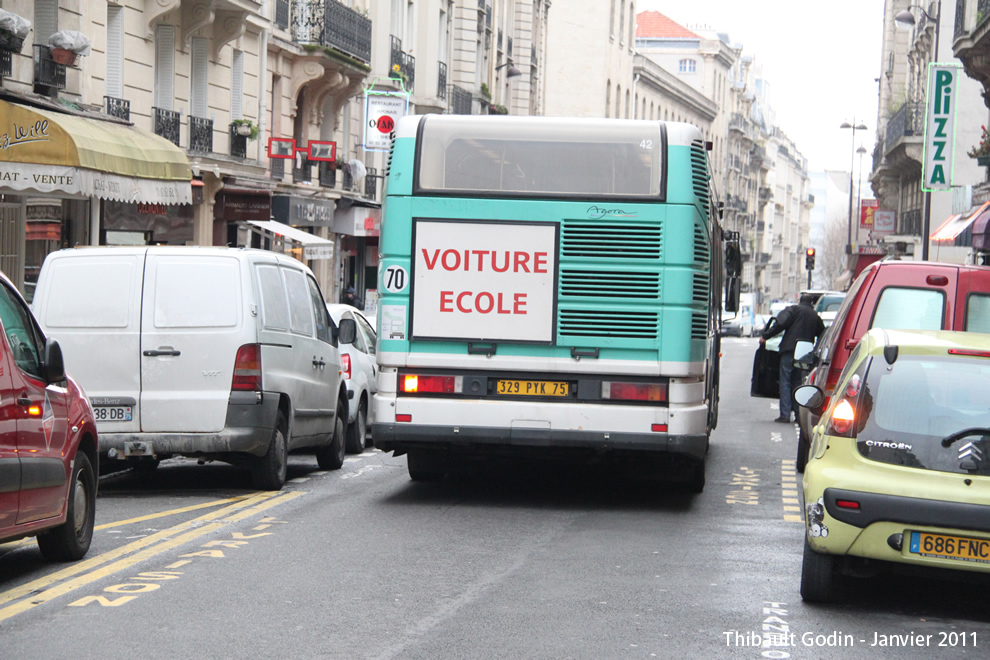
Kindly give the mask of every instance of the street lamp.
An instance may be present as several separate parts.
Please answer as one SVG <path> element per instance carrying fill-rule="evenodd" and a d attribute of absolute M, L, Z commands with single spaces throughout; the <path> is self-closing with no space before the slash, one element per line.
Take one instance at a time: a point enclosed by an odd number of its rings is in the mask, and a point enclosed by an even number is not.
<path fill-rule="evenodd" d="M 851 129 L 852 138 L 851 149 L 850 182 L 848 224 L 846 254 L 847 254 L 847 268 L 849 268 L 852 251 L 853 202 L 854 175 L 855 155 L 855 134 L 857 130 L 867 130 L 867 126 L 862 123 L 856 124 L 855 118 L 852 122 L 844 122 L 840 125 L 840 129 Z"/>
<path fill-rule="evenodd" d="M 910 10 L 917 9 L 928 20 L 933 22 L 935 35 L 931 62 L 937 62 L 939 52 L 939 39 L 941 8 L 941 0 L 937 0 L 936 5 L 936 14 L 933 18 L 922 6 L 912 5 L 895 15 L 895 23 L 899 26 L 912 28 L 915 24 L 915 19 Z M 922 260 L 929 260 L 929 241 L 931 210 L 931 190 L 925 192 L 925 200 L 922 231 Z"/>
<path fill-rule="evenodd" d="M 861 215 L 861 204 L 862 196 L 861 198 L 862 182 L 862 161 L 863 155 L 867 153 L 867 149 L 862 145 L 857 148 L 856 152 L 859 156 L 859 176 L 857 188 L 857 197 L 856 212 Z M 857 228 L 857 239 L 859 236 L 859 228 Z"/>
<path fill-rule="evenodd" d="M 522 72 L 519 68 L 515 66 L 511 59 L 508 59 L 506 62 L 495 67 L 495 71 L 498 71 L 505 67 L 508 67 L 506 74 L 506 78 L 511 78 L 521 76 Z"/>

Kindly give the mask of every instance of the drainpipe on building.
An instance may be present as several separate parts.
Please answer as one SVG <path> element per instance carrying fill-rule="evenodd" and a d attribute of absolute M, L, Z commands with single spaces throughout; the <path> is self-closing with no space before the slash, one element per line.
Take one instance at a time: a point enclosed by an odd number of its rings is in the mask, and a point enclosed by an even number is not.
<path fill-rule="evenodd" d="M 634 77 L 632 87 L 632 100 L 634 107 L 632 119 L 636 119 L 636 115 L 638 111 L 639 106 L 636 95 L 637 93 L 637 85 L 640 78 L 641 74 L 637 73 Z"/>
<path fill-rule="evenodd" d="M 269 32 L 267 28 L 262 28 L 260 38 L 259 73 L 258 110 L 259 142 L 257 160 L 258 164 L 267 167 L 267 159 L 265 155 L 266 135 L 267 93 L 267 51 Z"/>

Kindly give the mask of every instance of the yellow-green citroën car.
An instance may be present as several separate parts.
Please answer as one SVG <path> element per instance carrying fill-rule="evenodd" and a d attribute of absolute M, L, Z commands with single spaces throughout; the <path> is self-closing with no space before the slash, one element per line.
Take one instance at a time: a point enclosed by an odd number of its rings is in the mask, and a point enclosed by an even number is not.
<path fill-rule="evenodd" d="M 803 480 L 806 534 L 800 591 L 804 601 L 827 602 L 833 595 L 833 576 L 840 573 L 863 573 L 886 562 L 990 573 L 990 376 L 990 335 L 975 332 L 897 331 L 873 329 L 863 337 L 847 363 L 831 401 L 816 386 L 806 385 L 795 390 L 794 400 L 822 417 L 812 433 L 809 457 Z"/>

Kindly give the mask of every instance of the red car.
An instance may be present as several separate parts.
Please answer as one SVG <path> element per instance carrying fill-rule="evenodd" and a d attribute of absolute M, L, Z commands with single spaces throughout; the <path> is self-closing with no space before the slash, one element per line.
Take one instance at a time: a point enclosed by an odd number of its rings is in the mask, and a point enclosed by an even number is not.
<path fill-rule="evenodd" d="M 43 556 L 55 560 L 76 560 L 86 555 L 92 539 L 97 491 L 98 458 L 96 425 L 91 407 L 80 387 L 66 374 L 61 350 L 55 339 L 46 339 L 25 301 L 6 277 L 0 274 L 0 463 L 0 543 L 36 535 Z"/>

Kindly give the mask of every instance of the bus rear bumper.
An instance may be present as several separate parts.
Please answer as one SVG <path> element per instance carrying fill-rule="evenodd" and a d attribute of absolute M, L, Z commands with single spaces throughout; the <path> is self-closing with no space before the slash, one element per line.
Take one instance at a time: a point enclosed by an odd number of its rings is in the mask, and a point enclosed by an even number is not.
<path fill-rule="evenodd" d="M 395 451 L 397 455 L 419 449 L 473 450 L 479 453 L 511 453 L 513 449 L 542 449 L 549 453 L 558 449 L 562 453 L 588 451 L 597 454 L 614 453 L 618 454 L 641 453 L 676 456 L 703 462 L 708 446 L 707 435 L 673 435 L 661 432 L 649 433 L 624 433 L 529 427 L 476 427 L 404 424 L 400 423 L 373 423 L 372 435 L 376 447 L 384 451 Z"/>

